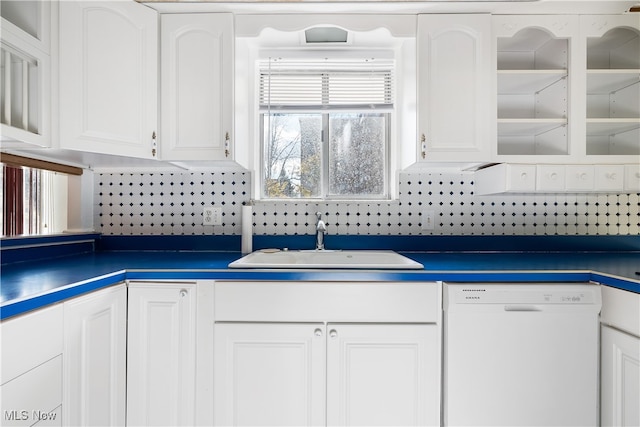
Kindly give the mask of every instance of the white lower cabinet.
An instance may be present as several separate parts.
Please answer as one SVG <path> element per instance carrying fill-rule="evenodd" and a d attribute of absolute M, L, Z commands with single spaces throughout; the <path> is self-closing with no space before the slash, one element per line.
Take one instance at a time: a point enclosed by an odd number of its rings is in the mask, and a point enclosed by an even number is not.
<path fill-rule="evenodd" d="M 48 308 L 31 312 L 2 322 L 0 326 L 0 349 L 1 353 L 0 390 L 1 426 L 16 426 L 49 425 L 61 425 L 62 421 L 61 405 L 63 401 L 62 392 L 63 312 L 62 305 L 55 305 Z"/>
<path fill-rule="evenodd" d="M 601 339 L 601 426 L 613 426 L 628 427 L 640 425 L 640 338 L 610 327 L 602 326 Z"/>
<path fill-rule="evenodd" d="M 333 426 L 356 425 L 421 426 L 438 424 L 439 401 L 438 397 L 439 381 L 439 372 L 434 372 L 433 367 L 439 366 L 438 345 L 438 327 L 433 325 L 381 324 L 329 324 L 327 339 L 327 425 Z"/>
<path fill-rule="evenodd" d="M 65 302 L 64 307 L 65 316 L 64 323 L 65 334 L 64 339 L 64 417 L 66 425 L 100 426 L 121 426 L 125 425 L 126 383 L 127 289 L 124 283 Z"/>
<path fill-rule="evenodd" d="M 623 427 L 640 426 L 640 321 L 640 294 L 604 286 L 602 286 L 602 297 L 603 303 L 601 315 L 601 364 L 600 368 L 601 382 L 601 425 Z"/>
<path fill-rule="evenodd" d="M 324 324 L 221 323 L 214 327 L 214 411 L 215 425 L 234 425 L 239 426 L 262 425 L 325 425 L 325 376 L 326 354 Z"/>
<path fill-rule="evenodd" d="M 127 425 L 164 425 L 179 426 L 195 424 L 196 352 L 196 283 L 129 282 L 128 303 L 127 372 Z"/>
<path fill-rule="evenodd" d="M 216 322 L 214 328 L 214 425 L 330 425 L 404 425 L 409 426 L 440 425 L 440 344 L 439 285 L 435 283 L 245 283 L 216 282 L 215 287 Z M 258 300 L 270 302 L 257 309 L 254 305 Z M 385 310 L 384 296 L 400 305 L 388 304 Z M 281 303 L 269 298 L 270 289 Z"/>

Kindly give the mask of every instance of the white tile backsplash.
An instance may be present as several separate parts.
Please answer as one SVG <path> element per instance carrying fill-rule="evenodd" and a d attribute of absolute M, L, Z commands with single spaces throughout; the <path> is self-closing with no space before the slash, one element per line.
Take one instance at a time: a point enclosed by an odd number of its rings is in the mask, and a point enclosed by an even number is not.
<path fill-rule="evenodd" d="M 314 234 L 315 211 L 322 212 L 330 233 L 345 235 L 640 235 L 640 198 L 638 194 L 511 194 L 484 196 L 474 196 L 473 174 L 462 172 L 443 172 L 407 171 L 399 174 L 398 199 L 391 201 L 257 201 L 254 206 L 254 235 L 281 235 Z M 227 235 L 240 234 L 241 205 L 251 199 L 251 173 L 240 171 L 214 171 L 210 172 L 171 172 L 99 173 L 95 180 L 95 228 L 106 235 Z M 202 226 L 202 212 L 204 206 L 222 207 L 224 223 L 220 226 Z M 435 226 L 433 230 L 422 230 L 422 215 L 426 209 L 435 213 Z"/>

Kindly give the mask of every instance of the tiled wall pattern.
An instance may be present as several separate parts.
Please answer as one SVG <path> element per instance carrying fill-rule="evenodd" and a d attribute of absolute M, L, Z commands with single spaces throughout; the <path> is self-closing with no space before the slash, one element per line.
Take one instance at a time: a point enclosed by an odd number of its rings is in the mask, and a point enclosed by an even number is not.
<path fill-rule="evenodd" d="M 464 172 L 441 173 L 408 171 L 399 174 L 399 198 L 394 201 L 329 202 L 311 201 L 257 201 L 254 206 L 254 234 L 275 235 L 314 234 L 315 211 L 322 212 L 330 234 L 370 235 L 640 235 L 640 194 L 535 194 L 474 196 L 473 174 Z M 100 173 L 95 178 L 95 229 L 106 235 L 219 235 L 240 234 L 241 205 L 251 198 L 251 173 L 239 171 L 216 171 L 208 172 Z M 204 206 L 217 206 L 223 208 L 223 226 L 202 226 L 202 211 Z M 424 230 L 422 225 L 424 211 L 434 211 L 435 225 L 434 230 Z"/>

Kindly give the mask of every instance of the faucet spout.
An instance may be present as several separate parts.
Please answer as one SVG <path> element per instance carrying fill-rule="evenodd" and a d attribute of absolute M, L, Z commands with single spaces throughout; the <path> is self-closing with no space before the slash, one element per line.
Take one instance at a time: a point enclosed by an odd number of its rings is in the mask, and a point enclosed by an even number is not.
<path fill-rule="evenodd" d="M 316 215 L 317 219 L 316 226 L 316 250 L 324 250 L 324 236 L 327 232 L 326 223 L 322 220 L 322 216 L 321 212 L 317 212 Z"/>

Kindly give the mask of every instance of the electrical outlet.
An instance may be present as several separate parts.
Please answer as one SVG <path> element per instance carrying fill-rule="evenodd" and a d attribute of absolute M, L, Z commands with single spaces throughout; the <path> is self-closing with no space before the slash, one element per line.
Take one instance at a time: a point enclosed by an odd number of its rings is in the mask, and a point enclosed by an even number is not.
<path fill-rule="evenodd" d="M 422 213 L 422 229 L 425 230 L 434 230 L 435 228 L 435 212 L 432 210 L 427 210 Z"/>
<path fill-rule="evenodd" d="M 203 211 L 203 225 L 210 225 L 214 226 L 218 225 L 222 225 L 222 209 L 215 207 L 205 207 Z"/>

